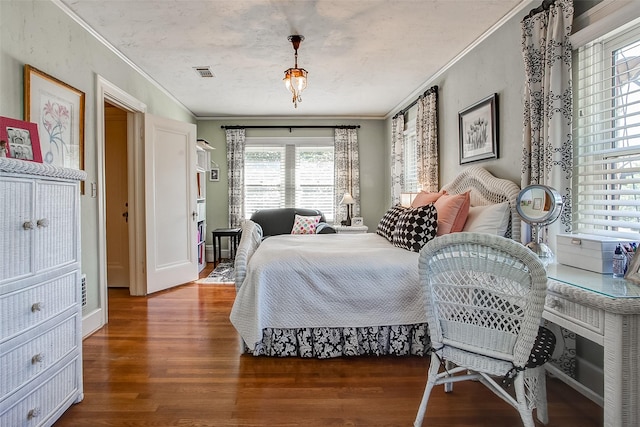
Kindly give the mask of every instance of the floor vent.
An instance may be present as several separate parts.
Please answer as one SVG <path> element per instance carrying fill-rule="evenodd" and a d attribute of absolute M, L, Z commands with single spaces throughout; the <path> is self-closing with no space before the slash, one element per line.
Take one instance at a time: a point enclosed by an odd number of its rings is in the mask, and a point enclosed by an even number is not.
<path fill-rule="evenodd" d="M 87 304 L 86 282 L 86 274 L 82 274 L 81 279 L 81 291 L 82 307 L 85 307 Z"/>

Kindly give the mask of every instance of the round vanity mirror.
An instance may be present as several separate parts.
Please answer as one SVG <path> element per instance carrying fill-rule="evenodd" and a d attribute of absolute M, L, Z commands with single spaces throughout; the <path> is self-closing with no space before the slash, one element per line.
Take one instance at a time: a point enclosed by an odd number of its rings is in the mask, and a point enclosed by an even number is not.
<path fill-rule="evenodd" d="M 540 227 L 550 224 L 557 220 L 562 211 L 562 199 L 560 194 L 554 189 L 545 185 L 535 184 L 526 187 L 520 191 L 517 200 L 516 209 L 523 221 L 533 226 L 533 241 L 526 245 L 540 257 L 553 257 L 553 253 L 548 246 L 541 242 Z"/>

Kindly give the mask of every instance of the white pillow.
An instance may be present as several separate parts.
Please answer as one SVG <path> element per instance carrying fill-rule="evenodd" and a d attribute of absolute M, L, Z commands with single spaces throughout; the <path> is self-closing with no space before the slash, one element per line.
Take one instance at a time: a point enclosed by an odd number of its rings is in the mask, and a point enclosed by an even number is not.
<path fill-rule="evenodd" d="M 502 202 L 502 203 L 483 206 L 473 206 L 469 208 L 469 212 L 463 230 L 465 232 L 480 232 L 494 234 L 501 236 L 505 235 L 509 224 L 510 214 L 509 202 Z"/>

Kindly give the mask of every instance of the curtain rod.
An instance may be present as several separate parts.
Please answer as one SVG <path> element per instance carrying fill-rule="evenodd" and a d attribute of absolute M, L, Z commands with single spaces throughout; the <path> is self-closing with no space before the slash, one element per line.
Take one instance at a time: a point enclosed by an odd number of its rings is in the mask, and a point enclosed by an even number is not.
<path fill-rule="evenodd" d="M 419 100 L 424 97 L 431 94 L 431 93 L 435 93 L 437 95 L 438 90 L 438 86 L 436 85 L 428 89 L 420 96 L 410 104 L 393 116 L 393 119 L 397 118 L 399 115 L 403 114 L 411 108 L 416 105 Z"/>
<path fill-rule="evenodd" d="M 253 126 L 231 125 L 222 125 L 221 128 L 224 129 L 289 129 L 289 132 L 292 132 L 292 129 L 297 129 L 304 128 L 308 129 L 323 128 L 329 128 L 333 129 L 337 128 L 346 129 L 353 129 L 360 128 L 360 125 L 291 125 L 293 126 L 267 125 L 263 126 L 257 125 Z"/>
<path fill-rule="evenodd" d="M 555 0 L 544 0 L 540 6 L 531 10 L 523 19 L 523 21 L 534 16 L 535 15 L 541 12 L 549 9 L 555 2 Z"/>

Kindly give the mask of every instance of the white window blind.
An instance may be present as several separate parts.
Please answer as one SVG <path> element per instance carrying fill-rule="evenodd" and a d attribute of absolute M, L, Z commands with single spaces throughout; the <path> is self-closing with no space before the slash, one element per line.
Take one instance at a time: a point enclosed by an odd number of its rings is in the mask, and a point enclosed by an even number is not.
<path fill-rule="evenodd" d="M 321 210 L 328 222 L 333 222 L 334 200 L 334 151 L 332 138 L 289 139 L 285 138 L 276 141 L 272 138 L 247 138 L 245 150 L 245 217 L 249 218 L 256 209 L 289 207 L 310 208 Z"/>
<path fill-rule="evenodd" d="M 640 228 L 640 33 L 636 27 L 621 34 L 606 36 L 600 40 L 583 46 L 578 50 L 577 109 L 574 132 L 576 155 L 576 170 L 575 177 L 576 197 L 574 209 L 574 231 L 578 232 L 637 239 Z"/>
<path fill-rule="evenodd" d="M 415 120 L 411 120 L 407 125 L 407 129 L 404 131 L 403 140 L 404 170 L 404 185 L 403 192 L 417 192 L 421 189 L 418 188 L 417 165 L 417 141 Z"/>
<path fill-rule="evenodd" d="M 245 217 L 249 218 L 253 212 L 259 209 L 285 207 L 285 151 L 284 147 L 245 146 L 245 174 L 244 178 L 245 192 Z"/>

